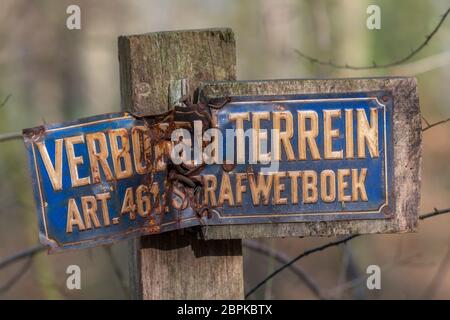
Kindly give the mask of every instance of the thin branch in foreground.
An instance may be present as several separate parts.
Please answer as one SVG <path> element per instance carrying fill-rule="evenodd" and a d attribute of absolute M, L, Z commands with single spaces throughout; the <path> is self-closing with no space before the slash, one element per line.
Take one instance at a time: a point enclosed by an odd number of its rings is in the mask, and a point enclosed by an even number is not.
<path fill-rule="evenodd" d="M 2 142 L 17 139 L 21 139 L 22 137 L 22 133 L 18 132 L 12 132 L 10 133 L 0 134 L 0 142 Z"/>
<path fill-rule="evenodd" d="M 345 64 L 338 64 L 331 61 L 326 61 L 318 59 L 304 53 L 297 49 L 295 50 L 299 56 L 307 60 L 312 63 L 332 67 L 338 69 L 361 70 L 367 70 L 374 69 L 387 68 L 399 65 L 409 60 L 419 53 L 422 49 L 426 47 L 430 41 L 438 31 L 446 19 L 450 12 L 450 8 L 448 8 L 446 12 L 442 16 L 438 23 L 429 35 L 427 35 L 425 39 L 417 48 L 413 50 L 407 55 L 395 61 L 383 64 L 378 64 L 374 62 L 372 65 L 360 66 L 356 66 Z"/>
<path fill-rule="evenodd" d="M 445 214 L 450 212 L 450 208 L 442 209 L 440 209 L 434 208 L 434 211 L 429 213 L 423 214 L 418 217 L 419 220 L 424 220 L 428 218 L 440 215 Z"/>
<path fill-rule="evenodd" d="M 9 100 L 12 95 L 10 94 L 9 93 L 0 105 L 0 108 L 4 107 Z"/>
<path fill-rule="evenodd" d="M 269 280 L 282 271 L 290 266 L 297 261 L 313 253 L 321 251 L 330 247 L 337 246 L 341 244 L 345 243 L 355 238 L 361 236 L 358 234 L 348 236 L 340 240 L 334 241 L 318 247 L 311 249 L 307 250 L 284 265 L 277 269 L 259 283 L 244 296 L 247 298 Z"/>
<path fill-rule="evenodd" d="M 312 254 L 323 250 L 331 247 L 338 246 L 362 235 L 359 234 L 354 234 L 356 235 L 351 235 L 344 238 L 340 240 L 334 241 L 328 243 L 305 251 L 296 257 L 291 260 L 287 263 L 276 270 L 261 281 L 246 294 L 245 297 L 246 299 L 269 280 L 297 261 L 303 258 Z M 418 216 L 419 220 L 424 220 L 432 217 L 450 212 L 450 208 L 443 209 L 439 210 L 435 208 L 433 212 L 428 213 Z"/>
<path fill-rule="evenodd" d="M 243 246 L 258 253 L 272 257 L 276 260 L 283 265 L 288 263 L 292 258 L 282 252 L 280 252 L 261 242 L 253 240 L 243 240 Z M 301 281 L 303 281 L 305 284 L 317 298 L 322 300 L 327 298 L 322 292 L 317 282 L 300 267 L 296 265 L 292 264 L 289 267 L 298 277 Z"/>
<path fill-rule="evenodd" d="M 429 124 L 427 121 L 427 126 L 421 130 L 424 131 L 425 131 L 436 126 L 443 124 L 450 121 L 450 118 L 447 118 L 447 119 L 436 122 L 432 124 Z"/>
<path fill-rule="evenodd" d="M 276 270 L 258 284 L 246 294 L 246 298 L 252 294 L 269 280 L 282 271 L 290 266 L 297 261 L 307 256 L 334 246 L 338 246 L 347 242 L 355 238 L 360 236 L 360 234 L 354 234 L 356 235 L 351 235 L 339 240 L 330 242 L 326 244 L 304 251 L 303 253 L 291 260 Z M 28 257 L 31 257 L 38 253 L 47 249 L 46 245 L 40 244 L 31 247 L 10 256 L 0 261 L 0 269 Z M 423 220 L 440 215 L 445 214 L 450 212 L 450 208 L 442 209 L 436 209 L 432 212 L 420 215 L 418 220 Z"/>
<path fill-rule="evenodd" d="M 0 294 L 4 293 L 14 286 L 22 277 L 31 266 L 33 261 L 32 256 L 28 256 L 27 259 L 22 267 L 8 280 L 2 285 L 0 287 Z"/>
<path fill-rule="evenodd" d="M 430 127 L 430 123 L 423 115 L 421 116 L 424 121 L 428 127 L 429 125 Z"/>
<path fill-rule="evenodd" d="M 24 258 L 31 257 L 38 253 L 47 249 L 46 245 L 39 244 L 32 247 L 25 249 L 2 260 L 0 260 L 0 269 L 1 269 L 11 264 Z"/>

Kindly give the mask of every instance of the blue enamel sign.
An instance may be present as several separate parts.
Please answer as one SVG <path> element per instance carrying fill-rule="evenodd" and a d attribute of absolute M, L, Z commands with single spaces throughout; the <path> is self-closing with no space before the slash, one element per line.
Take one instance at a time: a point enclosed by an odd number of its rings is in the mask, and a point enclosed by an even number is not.
<path fill-rule="evenodd" d="M 224 190 L 224 181 L 230 180 L 235 203 L 221 200 L 220 191 L 216 192 L 214 201 L 218 199 L 215 223 L 235 223 L 320 221 L 386 218 L 390 216 L 394 200 L 391 195 L 393 171 L 392 160 L 393 155 L 392 136 L 392 98 L 385 92 L 332 95 L 328 94 L 269 97 L 238 97 L 215 113 L 220 130 L 236 129 L 236 125 L 243 127 L 243 135 L 235 148 L 235 158 L 239 156 L 239 145 L 246 156 L 244 164 L 238 164 L 228 172 L 208 166 L 203 173 L 217 185 L 217 190 Z M 245 134 L 256 126 L 265 131 L 262 137 L 269 141 L 266 164 L 251 164 L 252 152 L 257 148 L 262 133 Z M 274 128 L 279 128 L 278 137 L 271 133 Z"/>
<path fill-rule="evenodd" d="M 24 138 L 28 152 L 39 223 L 41 241 L 56 250 L 91 246 L 133 236 L 148 234 L 201 225 L 239 224 L 376 219 L 390 218 L 393 206 L 392 98 L 389 93 L 379 91 L 362 93 L 235 97 L 223 104 L 223 99 L 212 99 L 198 109 L 188 106 L 186 114 L 200 115 L 203 122 L 187 116 L 177 118 L 173 113 L 151 119 L 137 118 L 128 113 L 109 114 L 56 125 L 49 125 L 24 130 Z"/>

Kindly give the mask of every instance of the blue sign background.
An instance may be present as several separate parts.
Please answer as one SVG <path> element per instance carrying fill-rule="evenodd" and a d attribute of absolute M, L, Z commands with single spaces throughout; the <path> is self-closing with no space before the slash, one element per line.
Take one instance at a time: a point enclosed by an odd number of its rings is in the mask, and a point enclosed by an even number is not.
<path fill-rule="evenodd" d="M 307 149 L 307 161 L 287 161 L 283 151 L 278 171 L 311 170 L 319 172 L 325 169 L 334 170 L 348 168 L 367 168 L 366 189 L 369 201 L 347 202 L 343 204 L 337 201 L 326 203 L 319 198 L 317 203 L 301 204 L 301 193 L 298 205 L 265 205 L 253 206 L 250 192 L 243 193 L 243 207 L 232 207 L 224 203 L 223 207 L 216 210 L 216 223 L 281 222 L 317 221 L 385 218 L 389 216 L 390 209 L 393 205 L 393 197 L 389 195 L 392 188 L 393 167 L 392 124 L 392 99 L 388 92 L 380 92 L 359 93 L 276 96 L 244 97 L 233 97 L 232 101 L 217 113 L 218 125 L 221 130 L 235 129 L 234 124 L 228 120 L 228 113 L 283 110 L 290 111 L 294 114 L 299 110 L 309 110 L 316 111 L 319 117 L 319 123 L 323 123 L 323 110 L 342 109 L 364 109 L 369 120 L 370 108 L 378 108 L 379 158 L 371 158 L 366 145 L 366 158 L 345 159 L 345 145 L 343 137 L 345 133 L 345 121 L 333 121 L 332 128 L 339 129 L 340 137 L 333 139 L 333 150 L 344 150 L 344 160 L 313 160 Z M 230 173 L 231 182 L 234 186 L 234 172 L 246 172 L 249 164 L 238 164 Z M 222 171 L 210 165 L 202 173 L 215 175 L 221 180 Z M 316 140 L 319 150 L 323 150 L 323 132 L 319 125 L 319 133 Z M 272 121 L 261 121 L 261 128 L 269 131 L 272 127 Z M 254 173 L 258 173 L 262 167 L 269 167 L 270 165 L 251 164 Z M 291 141 L 297 158 L 296 147 L 299 139 L 295 133 Z M 291 187 L 289 178 L 282 182 L 286 185 L 284 195 L 288 194 Z M 353 116 L 354 140 L 356 143 L 356 115 Z M 244 121 L 244 130 L 250 129 L 251 121 Z M 221 99 L 211 99 L 210 103 L 220 103 Z M 245 152 L 249 155 L 249 146 L 247 142 Z"/>
<path fill-rule="evenodd" d="M 222 207 L 214 208 L 212 216 L 199 218 L 191 208 L 181 211 L 169 211 L 158 222 L 161 232 L 198 225 L 240 224 L 364 219 L 380 219 L 389 217 L 389 208 L 394 208 L 390 194 L 393 184 L 392 107 L 392 97 L 386 92 L 364 92 L 366 93 L 244 97 L 233 97 L 232 101 L 216 112 L 217 122 L 219 130 L 234 129 L 234 124 L 228 120 L 228 115 L 234 112 L 275 111 L 281 104 L 285 110 L 296 114 L 297 110 L 315 110 L 319 116 L 319 123 L 323 123 L 323 109 L 348 109 L 363 108 L 369 116 L 369 109 L 375 107 L 379 109 L 378 118 L 379 142 L 379 157 L 372 159 L 369 155 L 365 159 L 321 160 L 311 160 L 309 150 L 306 161 L 281 161 L 279 171 L 312 170 L 319 172 L 325 169 L 337 170 L 343 168 L 367 168 L 366 188 L 369 201 L 347 202 L 343 205 L 337 201 L 325 203 L 320 200 L 313 204 L 302 204 L 300 195 L 298 205 L 253 205 L 249 187 L 243 195 L 243 206 L 229 206 L 226 202 Z M 104 132 L 117 128 L 125 128 L 129 130 L 135 125 L 142 125 L 141 121 L 126 113 L 115 113 L 75 121 L 42 127 L 43 135 L 25 135 L 25 141 L 29 155 L 29 159 L 39 220 L 41 242 L 48 244 L 55 250 L 84 247 L 110 242 L 114 240 L 149 233 L 149 220 L 138 215 L 135 220 L 130 220 L 128 215 L 119 216 L 126 188 L 138 186 L 147 182 L 145 175 L 136 174 L 130 178 L 114 181 L 106 181 L 101 169 L 102 182 L 72 189 L 65 148 L 63 148 L 63 191 L 54 191 L 36 145 L 36 138 L 45 141 L 53 165 L 55 161 L 55 139 L 96 132 Z M 111 192 L 111 198 L 108 202 L 110 220 L 120 216 L 119 223 L 83 231 L 66 232 L 68 198 L 75 198 L 81 213 L 80 197 L 107 192 Z M 78 166 L 80 177 L 90 176 L 89 160 L 86 145 L 75 145 L 75 155 L 84 157 L 84 164 Z M 208 165 L 200 175 L 213 174 L 220 182 L 223 172 L 222 165 Z M 248 164 L 239 164 L 230 172 L 231 184 L 235 183 L 235 172 L 247 172 Z M 162 183 L 167 173 L 161 172 L 154 176 L 154 181 L 160 183 L 160 196 L 164 191 Z M 333 149 L 345 149 L 344 139 L 334 139 Z M 345 131 L 343 121 L 335 121 L 332 128 L 338 128 L 342 137 Z M 323 132 L 319 131 L 317 142 L 319 150 L 323 149 Z M 252 164 L 253 173 L 257 173 L 266 165 Z M 271 129 L 272 121 L 261 121 L 262 128 Z M 290 186 L 289 179 L 285 179 L 285 195 L 289 194 Z M 292 141 L 296 152 L 297 138 L 294 134 Z M 103 226 L 102 214 L 98 213 L 99 219 Z M 249 147 L 247 143 L 245 154 L 249 155 Z M 109 166 L 113 167 L 110 157 L 108 157 Z M 245 129 L 249 128 L 251 122 L 247 122 Z M 356 126 L 356 117 L 354 117 L 354 129 Z M 281 159 L 286 160 L 284 152 Z M 354 134 L 356 142 L 356 128 Z"/>

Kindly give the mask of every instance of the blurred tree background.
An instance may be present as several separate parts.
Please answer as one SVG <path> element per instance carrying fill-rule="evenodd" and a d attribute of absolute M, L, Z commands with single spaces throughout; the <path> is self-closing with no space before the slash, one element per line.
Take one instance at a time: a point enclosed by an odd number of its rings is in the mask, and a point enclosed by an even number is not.
<path fill-rule="evenodd" d="M 450 21 L 446 21 L 431 42 L 415 57 L 401 66 L 385 69 L 356 71 L 315 64 L 300 57 L 295 49 L 317 58 L 342 64 L 362 65 L 387 63 L 403 57 L 420 44 L 436 25 L 450 4 L 448 0 L 355 1 L 351 0 L 259 0 L 249 1 L 227 0 L 173 0 L 167 1 L 121 0 L 76 1 L 60 0 L 0 0 L 0 101 L 6 101 L 0 109 L 0 133 L 17 132 L 24 128 L 120 110 L 117 37 L 123 34 L 134 34 L 165 30 L 230 27 L 234 30 L 237 42 L 238 79 L 365 77 L 397 75 L 413 75 L 418 78 L 421 109 L 425 119 L 433 122 L 450 117 Z M 365 235 L 343 246 L 333 248 L 301 260 L 298 265 L 313 278 L 329 298 L 379 299 L 450 298 L 450 271 L 447 266 L 450 243 L 450 218 L 444 215 L 420 223 L 418 233 L 399 235 Z M 36 255 L 23 275 L 11 288 L 3 287 L 27 262 L 22 261 L 0 270 L 0 298 L 63 299 L 98 298 L 111 299 L 128 297 L 128 249 L 126 240 L 109 246 L 48 256 L 44 251 Z M 24 146 L 20 140 L 11 140 L 0 144 L 0 257 L 5 257 L 38 242 L 38 228 Z M 442 125 L 424 133 L 424 158 L 421 212 L 450 207 L 450 125 Z M 252 296 L 256 298 L 293 299 L 317 298 L 290 270 L 280 274 Z M 277 261 L 244 249 L 245 287 L 249 289 L 277 266 Z M 294 256 L 307 249 L 330 240 L 322 238 L 261 239 L 275 250 Z M 372 264 L 380 265 L 382 272 L 382 290 L 368 290 L 365 285 L 366 268 Z M 82 273 L 82 289 L 70 291 L 66 287 L 66 267 L 72 264 L 80 265 Z M 66 8 L 73 3 L 81 7 L 81 30 L 67 30 L 66 25 Z M 381 30 L 366 29 L 367 6 L 376 3 L 381 9 Z"/>

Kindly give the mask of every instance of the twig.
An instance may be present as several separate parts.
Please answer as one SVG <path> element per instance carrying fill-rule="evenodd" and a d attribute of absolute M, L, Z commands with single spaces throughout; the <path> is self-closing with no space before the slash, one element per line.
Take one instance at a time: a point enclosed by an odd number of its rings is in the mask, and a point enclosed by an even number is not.
<path fill-rule="evenodd" d="M 430 124 L 429 122 L 423 115 L 421 116 L 423 120 L 424 120 L 428 127 Z"/>
<path fill-rule="evenodd" d="M 340 240 L 330 242 L 324 245 L 319 246 L 305 251 L 301 254 L 283 265 L 272 273 L 258 284 L 246 294 L 246 298 L 253 293 L 270 279 L 285 269 L 289 267 L 299 260 L 307 256 L 312 254 L 326 249 L 331 247 L 340 245 L 360 236 L 360 234 L 354 234 L 346 237 Z M 40 252 L 45 250 L 46 246 L 39 244 L 29 248 L 28 248 L 18 253 L 12 255 L 0 261 L 0 269 L 5 267 L 24 258 L 31 257 Z M 433 212 L 423 214 L 419 216 L 419 220 L 423 220 L 450 212 L 450 208 L 442 209 L 441 210 L 435 208 Z M 123 279 L 121 271 L 118 276 Z M 114 264 L 117 266 L 114 259 Z"/>
<path fill-rule="evenodd" d="M 425 40 L 415 49 L 410 52 L 409 54 L 402 58 L 392 62 L 384 64 L 376 64 L 375 61 L 372 65 L 360 66 L 354 66 L 346 64 L 342 65 L 342 64 L 333 63 L 332 61 L 323 61 L 308 55 L 304 53 L 297 49 L 295 50 L 299 55 L 301 57 L 307 60 L 312 63 L 328 66 L 338 69 L 361 70 L 367 70 L 374 69 L 387 68 L 399 65 L 409 60 L 421 51 L 429 42 L 434 36 L 440 28 L 449 14 L 450 12 L 450 8 L 449 7 L 445 13 L 442 16 L 438 23 L 430 34 L 426 36 Z"/>
<path fill-rule="evenodd" d="M 35 254 L 45 250 L 46 248 L 47 247 L 41 244 L 39 244 L 32 247 L 26 249 L 10 256 L 2 260 L 0 260 L 0 269 L 1 269 L 15 262 L 27 257 L 34 256 Z"/>
<path fill-rule="evenodd" d="M 10 94 L 9 93 L 0 105 L 0 108 L 4 107 L 12 95 Z"/>
<path fill-rule="evenodd" d="M 330 247 L 337 246 L 353 239 L 360 236 L 358 233 L 354 235 L 348 236 L 340 240 L 327 243 L 327 244 L 308 250 L 299 255 L 273 272 L 263 280 L 260 282 L 252 289 L 246 294 L 245 298 L 247 298 L 269 280 L 282 271 L 290 266 L 297 261 L 313 253 L 321 251 Z"/>
<path fill-rule="evenodd" d="M 445 214 L 450 212 L 450 208 L 442 209 L 440 209 L 434 208 L 434 211 L 429 213 L 423 214 L 419 216 L 419 220 L 425 220 L 425 219 L 439 215 Z"/>
<path fill-rule="evenodd" d="M 0 134 L 0 142 L 8 141 L 9 140 L 18 139 L 22 138 L 22 133 L 18 132 L 14 132 L 10 133 Z"/>
<path fill-rule="evenodd" d="M 447 119 L 436 122 L 432 124 L 430 124 L 426 121 L 427 122 L 427 126 L 421 130 L 424 131 L 425 131 L 429 129 L 439 125 L 450 121 L 450 118 L 447 118 Z"/>
<path fill-rule="evenodd" d="M 32 256 L 28 256 L 26 261 L 20 269 L 8 280 L 1 286 L 0 287 L 0 294 L 2 294 L 9 290 L 17 281 L 19 281 L 29 268 L 31 267 L 32 263 Z"/>
<path fill-rule="evenodd" d="M 282 252 L 277 251 L 273 249 L 265 244 L 258 241 L 252 240 L 243 240 L 243 246 L 258 253 L 266 255 L 272 257 L 277 261 L 282 264 L 287 264 L 292 258 Z M 299 279 L 303 281 L 305 284 L 317 298 L 322 299 L 326 299 L 326 296 L 322 293 L 320 288 L 316 281 L 309 275 L 300 267 L 296 265 L 290 265 L 289 267 L 291 271 L 297 275 Z"/>
<path fill-rule="evenodd" d="M 356 234 L 354 235 L 348 236 L 340 240 L 330 242 L 324 245 L 319 246 L 305 251 L 296 257 L 291 260 L 287 263 L 276 270 L 261 281 L 246 294 L 245 298 L 247 298 L 269 280 L 297 261 L 307 256 L 312 254 L 323 250 L 328 248 L 340 245 L 360 236 L 360 234 Z M 427 213 L 419 216 L 419 220 L 425 220 L 425 219 L 450 212 L 450 208 L 443 209 L 439 210 L 435 208 L 433 212 Z"/>

